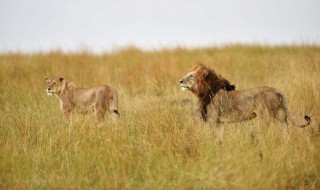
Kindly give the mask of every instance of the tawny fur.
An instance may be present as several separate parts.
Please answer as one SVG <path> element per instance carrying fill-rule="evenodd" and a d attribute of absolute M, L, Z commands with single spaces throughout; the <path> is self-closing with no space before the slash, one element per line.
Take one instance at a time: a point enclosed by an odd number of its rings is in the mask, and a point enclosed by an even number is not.
<path fill-rule="evenodd" d="M 250 120 L 259 116 L 268 124 L 273 119 L 286 124 L 290 122 L 295 126 L 300 127 L 304 127 L 310 124 L 311 120 L 308 116 L 305 116 L 306 124 L 302 125 L 296 125 L 292 119 L 287 109 L 285 97 L 278 89 L 266 86 L 243 90 L 235 90 L 235 86 L 230 84 L 228 80 L 224 79 L 221 75 L 217 75 L 214 70 L 212 70 L 201 64 L 194 67 L 191 72 L 181 79 L 180 83 L 183 90 L 189 90 L 197 96 L 199 101 L 199 110 L 202 120 L 206 122 L 209 119 L 218 125 L 227 122 L 238 122 L 248 120 Z"/>
<path fill-rule="evenodd" d="M 60 106 L 63 113 L 65 119 L 68 119 L 71 112 L 76 108 L 83 114 L 91 113 L 95 113 L 98 121 L 100 123 L 102 122 L 104 117 L 107 110 L 115 117 L 119 117 L 118 106 L 118 95 L 116 90 L 111 88 L 107 85 L 103 85 L 90 88 L 84 88 L 78 87 L 75 83 L 68 81 L 61 77 L 50 78 L 46 77 L 45 80 L 47 84 L 47 88 L 46 91 L 48 95 L 54 94 L 60 101 Z"/>

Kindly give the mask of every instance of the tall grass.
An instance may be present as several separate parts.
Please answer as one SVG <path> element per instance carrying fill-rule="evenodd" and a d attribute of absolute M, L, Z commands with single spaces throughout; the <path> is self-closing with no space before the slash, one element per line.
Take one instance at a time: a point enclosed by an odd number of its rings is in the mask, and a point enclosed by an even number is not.
<path fill-rule="evenodd" d="M 245 46 L 236 45 L 226 47 L 189 50 L 181 48 L 161 51 L 145 52 L 132 48 L 108 54 L 94 55 L 87 53 L 39 53 L 30 55 L 15 53 L 0 55 L 0 189 L 290 189 L 294 188 L 320 189 L 320 136 L 319 132 L 320 100 L 320 48 L 310 46 L 282 47 Z M 236 85 L 238 89 L 267 85 L 281 89 L 287 97 L 289 110 L 296 121 L 303 124 L 303 114 L 309 114 L 312 119 L 312 125 L 303 129 L 296 129 L 289 126 L 287 134 L 282 126 L 272 125 L 268 127 L 258 120 L 226 125 L 223 145 L 218 144 L 215 128 L 194 124 L 192 115 L 197 99 L 189 92 L 182 92 L 178 83 L 179 79 L 188 72 L 191 66 L 202 61 Z M 94 115 L 73 114 L 73 125 L 64 123 L 57 98 L 46 96 L 44 77 L 47 76 L 63 76 L 81 86 L 87 87 L 102 84 L 109 84 L 117 89 L 119 94 L 121 120 L 118 127 L 112 126 L 106 116 L 106 127 L 96 128 Z M 193 104 L 181 104 L 182 99 L 191 99 Z"/>

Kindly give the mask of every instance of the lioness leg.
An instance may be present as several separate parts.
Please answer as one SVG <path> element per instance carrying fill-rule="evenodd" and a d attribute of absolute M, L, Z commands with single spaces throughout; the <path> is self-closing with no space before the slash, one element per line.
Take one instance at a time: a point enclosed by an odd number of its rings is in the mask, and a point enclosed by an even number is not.
<path fill-rule="evenodd" d="M 118 116 L 120 115 L 118 111 L 118 95 L 116 90 L 112 89 L 112 94 L 110 100 L 108 102 L 108 107 L 110 114 L 113 114 L 111 115 L 116 114 L 114 115 Z"/>
<path fill-rule="evenodd" d="M 106 112 L 107 107 L 105 103 L 103 102 L 96 101 L 98 102 L 95 105 L 95 112 L 98 123 L 102 123 L 104 118 L 104 116 Z"/>
<path fill-rule="evenodd" d="M 72 108 L 73 107 L 69 104 L 63 103 L 61 101 L 61 108 L 63 112 L 63 116 L 65 121 L 68 122 L 70 121 L 70 116 Z"/>
<path fill-rule="evenodd" d="M 108 101 L 108 108 L 112 122 L 117 125 L 118 124 L 118 120 L 120 115 L 118 111 L 118 95 L 116 90 L 112 89 L 112 93 L 110 99 Z"/>
<path fill-rule="evenodd" d="M 103 122 L 105 113 L 106 112 L 101 109 L 97 109 L 96 112 L 96 116 L 97 120 L 99 123 Z"/>

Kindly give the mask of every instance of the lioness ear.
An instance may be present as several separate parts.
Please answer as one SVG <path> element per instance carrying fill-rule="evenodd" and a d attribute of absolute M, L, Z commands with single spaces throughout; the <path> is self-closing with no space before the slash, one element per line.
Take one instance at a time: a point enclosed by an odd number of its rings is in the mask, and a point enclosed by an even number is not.
<path fill-rule="evenodd" d="M 52 82 L 51 81 L 46 75 L 45 80 L 46 83 Z"/>
<path fill-rule="evenodd" d="M 61 82 L 65 79 L 63 77 L 59 77 L 59 81 Z"/>

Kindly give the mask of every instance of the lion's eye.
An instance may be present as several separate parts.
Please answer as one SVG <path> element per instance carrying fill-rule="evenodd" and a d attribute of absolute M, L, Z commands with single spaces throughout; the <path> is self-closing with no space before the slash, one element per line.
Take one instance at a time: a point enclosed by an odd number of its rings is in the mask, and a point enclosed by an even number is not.
<path fill-rule="evenodd" d="M 188 76 L 191 78 L 193 78 L 193 75 Z"/>

